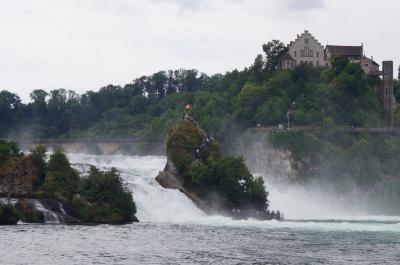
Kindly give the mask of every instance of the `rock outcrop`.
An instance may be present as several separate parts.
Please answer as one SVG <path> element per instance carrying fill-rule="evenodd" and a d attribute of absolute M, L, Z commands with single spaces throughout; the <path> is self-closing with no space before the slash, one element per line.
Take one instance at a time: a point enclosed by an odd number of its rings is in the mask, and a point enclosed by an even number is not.
<path fill-rule="evenodd" d="M 260 177 L 255 177 L 251 174 L 242 157 L 224 156 L 220 145 L 214 141 L 213 137 L 204 131 L 191 117 L 186 118 L 169 132 L 166 143 L 167 159 L 167 163 L 163 171 L 158 174 L 156 179 L 161 186 L 168 189 L 175 189 L 180 191 L 186 195 L 200 209 L 207 214 L 218 214 L 228 216 L 239 219 L 244 219 L 251 218 L 263 220 L 276 219 L 281 219 L 281 215 L 268 212 L 268 202 L 267 198 L 268 194 L 265 190 L 263 179 Z"/>
<path fill-rule="evenodd" d="M 167 189 L 175 189 L 180 191 L 185 194 L 188 198 L 192 200 L 194 204 L 204 212 L 210 214 L 213 212 L 211 207 L 207 203 L 206 201 L 201 199 L 196 193 L 188 191 L 184 186 L 182 178 L 170 159 L 168 159 L 165 167 L 163 171 L 159 172 L 159 173 L 156 177 L 157 182 L 163 187 Z"/>
<path fill-rule="evenodd" d="M 35 168 L 30 158 L 28 157 L 24 157 L 18 160 L 12 159 L 5 163 L 0 167 L 0 195 L 5 196 L 17 197 L 22 196 L 31 196 L 34 190 L 35 182 L 37 182 L 37 178 L 34 170 Z"/>

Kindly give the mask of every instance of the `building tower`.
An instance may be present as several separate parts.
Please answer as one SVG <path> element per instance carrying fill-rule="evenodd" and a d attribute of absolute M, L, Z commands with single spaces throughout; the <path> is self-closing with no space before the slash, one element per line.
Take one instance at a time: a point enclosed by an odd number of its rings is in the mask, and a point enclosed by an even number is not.
<path fill-rule="evenodd" d="M 398 72 L 398 80 L 400 80 L 400 67 L 399 65 Z"/>
<path fill-rule="evenodd" d="M 382 66 L 382 96 L 381 94 L 382 103 L 386 111 L 389 113 L 390 117 L 390 127 L 393 127 L 394 117 L 394 90 L 393 69 L 393 61 L 383 61 Z"/>

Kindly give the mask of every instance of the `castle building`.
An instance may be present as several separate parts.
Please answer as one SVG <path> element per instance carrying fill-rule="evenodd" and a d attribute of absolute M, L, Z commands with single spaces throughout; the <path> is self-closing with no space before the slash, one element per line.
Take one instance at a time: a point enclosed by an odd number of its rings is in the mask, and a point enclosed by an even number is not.
<path fill-rule="evenodd" d="M 288 47 L 287 53 L 282 56 L 281 61 L 281 65 L 282 69 L 292 69 L 300 65 L 305 64 L 316 67 L 330 67 L 332 59 L 336 56 L 344 56 L 352 63 L 359 63 L 365 74 L 375 76 L 382 76 L 381 84 L 375 87 L 375 91 L 386 111 L 390 114 L 391 120 L 391 126 L 393 126 L 393 121 L 395 105 L 396 103 L 394 97 L 393 61 L 384 61 L 382 64 L 382 71 L 379 70 L 380 65 L 371 58 L 365 56 L 363 44 L 359 46 L 350 46 L 328 45 L 324 48 L 317 39 L 310 34 L 306 29 L 301 35 L 297 35 L 296 39 L 288 44 L 287 49 Z M 398 78 L 400 79 L 400 68 L 399 66 Z"/>
<path fill-rule="evenodd" d="M 361 65 L 364 71 L 367 75 L 380 75 L 383 73 L 379 70 L 380 66 L 380 65 L 373 60 L 373 58 L 369 58 L 365 56 L 364 55 L 361 61 Z"/>
<path fill-rule="evenodd" d="M 331 60 L 336 56 L 344 56 L 351 62 L 360 64 L 365 73 L 371 75 L 380 75 L 379 66 L 373 59 L 365 56 L 364 53 L 364 49 L 363 45 L 357 46 L 350 46 L 328 45 L 324 48 L 318 40 L 306 30 L 301 35 L 297 35 L 297 38 L 289 43 L 287 47 L 288 49 L 287 53 L 281 58 L 281 67 L 284 69 L 292 69 L 302 64 L 306 64 L 317 67 L 330 67 Z"/>
<path fill-rule="evenodd" d="M 331 45 L 327 45 L 325 49 L 326 57 L 328 63 L 336 56 L 343 56 L 347 58 L 350 62 L 355 63 L 361 63 L 364 54 L 363 51 L 363 45 L 359 46 L 345 46 Z"/>
<path fill-rule="evenodd" d="M 325 54 L 323 45 L 306 30 L 305 32 L 297 36 L 296 40 L 291 42 L 288 46 L 288 51 L 281 60 L 281 65 L 283 69 L 292 69 L 302 64 L 307 64 L 311 66 L 326 66 Z"/>

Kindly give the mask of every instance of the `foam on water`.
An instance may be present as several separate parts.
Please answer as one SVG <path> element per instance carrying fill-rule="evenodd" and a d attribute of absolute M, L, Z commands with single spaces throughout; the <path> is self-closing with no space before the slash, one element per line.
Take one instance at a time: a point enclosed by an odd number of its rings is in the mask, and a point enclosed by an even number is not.
<path fill-rule="evenodd" d="M 287 221 L 281 222 L 273 221 L 235 220 L 221 216 L 207 216 L 200 210 L 183 194 L 176 190 L 163 189 L 155 180 L 156 175 L 165 167 L 166 157 L 152 156 L 100 156 L 77 154 L 69 154 L 69 158 L 76 168 L 83 172 L 87 170 L 89 164 L 94 165 L 104 170 L 113 167 L 117 168 L 133 193 L 134 199 L 137 205 L 137 216 L 141 222 L 184 224 L 192 224 L 214 226 L 257 227 L 261 229 L 295 229 L 333 231 L 343 231 L 400 232 L 400 217 L 378 216 L 368 216 L 361 213 L 348 212 L 332 207 L 326 207 L 327 203 L 321 203 L 321 197 L 315 198 L 305 192 L 297 192 L 293 190 L 288 192 L 281 192 L 269 186 L 272 208 L 281 210 L 285 215 Z"/>

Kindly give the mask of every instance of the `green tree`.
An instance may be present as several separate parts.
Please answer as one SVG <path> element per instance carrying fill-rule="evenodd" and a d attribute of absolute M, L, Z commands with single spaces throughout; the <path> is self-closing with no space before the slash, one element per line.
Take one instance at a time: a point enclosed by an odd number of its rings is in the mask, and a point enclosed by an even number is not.
<path fill-rule="evenodd" d="M 47 170 L 46 157 L 46 152 L 47 150 L 45 146 L 39 145 L 32 149 L 31 152 L 30 157 L 35 167 L 35 172 L 37 176 L 38 181 L 37 185 L 41 185 L 45 180 Z"/>
<path fill-rule="evenodd" d="M 262 47 L 265 54 L 265 68 L 266 72 L 271 73 L 275 71 L 280 64 L 280 60 L 283 55 L 287 52 L 287 46 L 282 42 L 277 40 L 273 40 L 271 41 L 270 41 Z"/>
<path fill-rule="evenodd" d="M 132 194 L 124 185 L 123 181 L 118 172 L 114 167 L 109 171 L 100 171 L 95 167 L 91 166 L 88 177 L 83 188 L 83 193 L 89 202 L 95 203 L 108 209 L 108 214 L 111 221 L 114 222 L 133 221 L 136 210 L 136 206 L 132 198 Z"/>
<path fill-rule="evenodd" d="M 65 153 L 61 149 L 57 149 L 50 157 L 47 168 L 48 168 L 46 179 L 45 183 L 43 187 L 46 191 L 55 192 L 60 194 L 69 198 L 75 193 L 77 192 L 79 183 L 79 175 L 77 171 L 71 167 L 70 163 Z"/>

